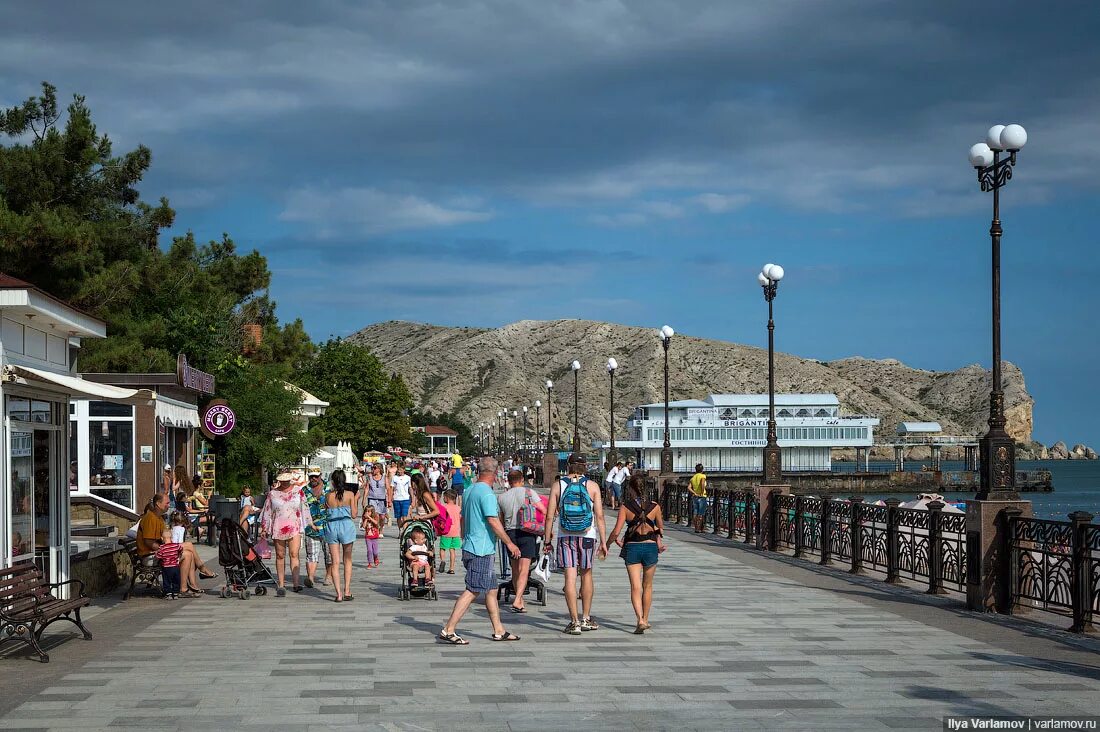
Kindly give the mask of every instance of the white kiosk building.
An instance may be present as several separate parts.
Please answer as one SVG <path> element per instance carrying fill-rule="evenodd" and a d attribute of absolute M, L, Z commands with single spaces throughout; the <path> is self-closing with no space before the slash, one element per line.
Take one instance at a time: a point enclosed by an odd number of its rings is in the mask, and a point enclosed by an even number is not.
<path fill-rule="evenodd" d="M 702 400 L 678 400 L 669 403 L 669 425 L 675 472 L 691 472 L 699 462 L 710 472 L 762 472 L 762 452 L 766 442 L 769 407 L 767 394 L 713 394 Z M 873 444 L 873 432 L 880 420 L 874 417 L 841 415 L 839 401 L 835 394 L 775 394 L 778 444 L 782 449 L 783 471 L 830 471 L 832 448 L 869 449 Z M 664 402 L 638 406 L 628 424 L 629 439 L 616 441 L 616 450 L 626 453 L 638 450 L 643 468 L 659 468 L 664 436 Z M 607 458 L 608 442 L 598 445 L 601 463 Z"/>

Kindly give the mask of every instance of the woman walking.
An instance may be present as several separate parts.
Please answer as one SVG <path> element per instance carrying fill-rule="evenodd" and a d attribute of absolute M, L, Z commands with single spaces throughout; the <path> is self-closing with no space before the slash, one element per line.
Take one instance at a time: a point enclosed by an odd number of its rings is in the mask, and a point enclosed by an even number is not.
<path fill-rule="evenodd" d="M 347 483 L 344 471 L 338 468 L 330 474 L 330 489 L 326 498 L 326 521 L 324 529 L 325 541 L 332 560 L 332 569 L 336 595 L 335 602 L 350 601 L 354 599 L 351 593 L 352 555 L 356 534 L 357 503 L 356 496 Z"/>
<path fill-rule="evenodd" d="M 616 523 L 608 539 L 608 543 L 614 542 L 622 547 L 620 556 L 624 559 L 631 587 L 631 600 L 637 619 L 635 634 L 642 634 L 650 628 L 649 617 L 652 604 L 653 582 L 658 561 L 658 554 L 666 549 L 663 539 L 663 518 L 660 505 L 646 497 L 645 477 L 636 473 L 630 477 Z M 625 524 L 626 530 L 621 542 L 618 537 Z"/>
<path fill-rule="evenodd" d="M 412 477 L 411 499 L 412 503 L 409 515 L 400 521 L 399 526 L 413 519 L 422 520 L 429 520 L 436 524 L 441 522 L 436 518 L 441 516 L 441 510 L 438 505 L 436 498 L 423 474 L 416 472 Z"/>
<path fill-rule="evenodd" d="M 285 568 L 287 553 L 289 552 L 294 592 L 301 592 L 299 555 L 302 535 L 306 527 L 313 527 L 314 525 L 302 493 L 301 486 L 293 486 L 294 474 L 287 472 L 279 474 L 276 479 L 276 485 L 268 494 L 261 511 L 261 536 L 270 538 L 274 541 L 276 557 L 277 597 L 285 597 Z"/>

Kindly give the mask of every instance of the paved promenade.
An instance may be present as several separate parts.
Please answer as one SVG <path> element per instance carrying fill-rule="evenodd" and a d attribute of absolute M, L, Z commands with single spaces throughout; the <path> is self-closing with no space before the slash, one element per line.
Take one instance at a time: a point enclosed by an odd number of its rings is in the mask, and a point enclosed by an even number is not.
<path fill-rule="evenodd" d="M 461 574 L 441 578 L 441 601 L 396 601 L 396 540 L 385 538 L 382 570 L 356 570 L 354 603 L 334 604 L 326 591 L 226 600 L 214 596 L 169 602 L 144 597 L 95 616 L 90 625 L 97 639 L 52 644 L 52 662 L 45 666 L 23 658 L 0 659 L 0 729 L 282 730 L 367 729 L 447 730 L 646 729 L 706 730 L 939 729 L 944 714 L 1095 714 L 1100 685 L 1100 644 L 1024 623 L 971 616 L 910 590 L 899 590 L 788 560 L 778 560 L 676 530 L 659 567 L 652 632 L 635 637 L 624 569 L 614 555 L 597 567 L 596 617 L 603 628 L 576 638 L 560 634 L 566 618 L 558 584 L 546 609 L 529 603 L 530 615 L 505 617 L 508 628 L 524 638 L 517 644 L 492 643 L 483 609 L 471 611 L 459 629 L 472 643 L 467 648 L 441 645 L 434 639 L 461 584 Z"/>

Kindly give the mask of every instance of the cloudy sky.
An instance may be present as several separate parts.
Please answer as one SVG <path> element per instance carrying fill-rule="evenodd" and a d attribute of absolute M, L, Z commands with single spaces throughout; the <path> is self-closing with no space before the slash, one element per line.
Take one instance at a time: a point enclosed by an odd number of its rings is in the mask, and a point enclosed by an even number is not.
<path fill-rule="evenodd" d="M 1100 443 L 1098 312 L 1100 305 L 1094 224 L 1100 163 L 1100 11 L 1093 2 L 756 2 L 668 0 L 552 2 L 546 0 L 265 2 L 10 2 L 0 5 L 0 105 L 35 94 L 42 79 L 86 96 L 101 127 L 121 146 L 149 145 L 155 161 L 142 193 L 168 197 L 178 212 L 176 231 L 217 238 L 224 231 L 270 258 L 281 316 L 302 317 L 313 336 L 346 335 L 371 322 L 393 318 L 491 327 L 522 318 L 580 317 L 651 326 L 669 323 L 683 333 L 763 345 L 765 308 L 754 276 L 765 261 L 781 262 L 788 272 L 777 305 L 780 350 L 827 360 L 845 356 L 893 357 L 930 370 L 989 363 L 989 196 L 979 191 L 965 152 L 994 123 L 1021 122 L 1031 137 L 1004 197 L 1005 357 L 1022 365 L 1037 403 L 1036 438 Z"/>

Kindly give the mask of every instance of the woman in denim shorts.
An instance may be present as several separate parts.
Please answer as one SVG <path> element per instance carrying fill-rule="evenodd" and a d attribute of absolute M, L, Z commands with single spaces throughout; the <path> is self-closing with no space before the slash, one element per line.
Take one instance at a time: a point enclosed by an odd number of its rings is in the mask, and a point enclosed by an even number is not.
<path fill-rule="evenodd" d="M 623 548 L 619 556 L 624 559 L 631 587 L 631 600 L 637 619 L 635 634 L 642 634 L 650 628 L 649 617 L 652 604 L 653 584 L 659 553 L 666 549 L 663 539 L 663 518 L 660 504 L 647 498 L 646 491 L 646 477 L 635 473 L 628 481 L 617 522 L 608 538 L 608 543 L 614 542 Z M 621 540 L 617 537 L 625 525 L 626 531 Z"/>

